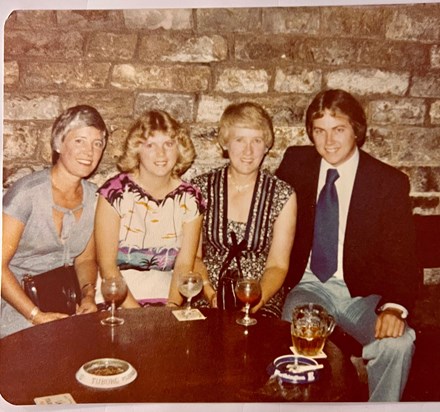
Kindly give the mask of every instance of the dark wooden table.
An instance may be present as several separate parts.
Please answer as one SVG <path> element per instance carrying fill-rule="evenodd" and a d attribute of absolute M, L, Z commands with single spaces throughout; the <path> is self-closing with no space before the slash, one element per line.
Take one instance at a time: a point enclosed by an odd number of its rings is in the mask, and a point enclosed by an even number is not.
<path fill-rule="evenodd" d="M 77 403 L 166 402 L 226 402 L 303 401 L 326 402 L 351 400 L 351 385 L 356 379 L 354 369 L 349 361 L 333 343 L 327 342 L 325 350 L 328 356 L 319 381 L 309 384 L 280 386 L 270 381 L 266 368 L 276 357 L 290 353 L 290 325 L 284 321 L 258 317 L 258 324 L 247 329 L 235 323 L 237 314 L 215 310 L 202 310 L 208 319 L 186 322 L 178 322 L 169 308 L 162 307 L 151 307 L 139 309 L 118 311 L 125 319 L 125 324 L 114 328 L 101 325 L 99 320 L 109 314 L 102 312 L 72 317 L 27 329 L 0 340 L 0 393 L 11 404 L 34 404 L 34 397 L 70 393 Z M 106 357 L 118 358 L 130 362 L 139 373 L 135 381 L 123 387 L 108 389 L 96 389 L 84 386 L 75 379 L 75 372 L 85 363 L 91 360 Z"/>

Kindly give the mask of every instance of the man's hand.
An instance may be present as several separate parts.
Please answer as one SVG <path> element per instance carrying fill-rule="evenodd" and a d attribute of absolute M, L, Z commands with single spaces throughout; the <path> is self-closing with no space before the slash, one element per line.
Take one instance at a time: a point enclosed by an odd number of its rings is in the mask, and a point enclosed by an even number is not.
<path fill-rule="evenodd" d="M 402 312 L 398 309 L 388 308 L 381 312 L 378 316 L 375 327 L 375 338 L 380 339 L 388 337 L 392 337 L 396 338 L 402 336 L 404 332 L 405 328 L 405 321 L 401 317 Z"/>

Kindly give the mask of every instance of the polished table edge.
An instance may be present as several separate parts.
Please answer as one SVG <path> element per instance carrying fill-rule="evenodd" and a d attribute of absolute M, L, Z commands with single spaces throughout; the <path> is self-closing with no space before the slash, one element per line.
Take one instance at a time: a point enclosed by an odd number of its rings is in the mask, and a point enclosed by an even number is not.
<path fill-rule="evenodd" d="M 31 335 L 45 334 L 55 329 L 68 328 L 72 324 L 76 324 L 80 319 L 80 323 L 97 322 L 108 315 L 107 311 L 80 315 L 56 321 L 43 325 L 38 325 L 8 336 L 0 340 L 0 360 L 2 355 L 2 347 L 18 342 L 24 337 Z M 149 308 L 127 309 L 122 309 L 117 311 L 122 317 L 135 318 L 139 315 L 144 316 L 147 314 L 163 314 L 176 310 L 175 308 L 159 307 L 147 307 Z M 241 314 L 235 313 L 225 313 L 216 309 L 203 308 L 199 310 L 213 322 L 225 319 L 232 323 L 236 317 L 241 316 Z M 271 323 L 276 328 L 282 328 L 284 333 L 289 336 L 289 342 L 285 344 L 286 349 L 291 345 L 290 336 L 290 323 L 281 319 L 265 318 L 256 313 L 255 317 L 260 321 L 260 330 L 262 324 Z M 267 397 L 263 394 L 258 395 L 258 402 L 274 402 L 285 401 L 285 399 Z M 249 395 L 249 399 L 238 402 L 252 402 L 252 393 L 247 394 L 242 390 L 242 397 Z M 291 354 L 290 349 L 279 355 Z M 197 320 L 192 322 L 206 322 L 206 320 Z M 331 348 L 334 344 L 329 341 L 328 344 Z M 269 377 L 264 370 L 264 376 L 268 379 Z M 257 331 L 257 327 L 249 327 L 254 329 L 249 329 Z M 3 385 L 0 380 L 0 387 Z M 183 324 L 190 322 L 181 322 Z M 229 400 L 224 402 L 231 402 Z"/>

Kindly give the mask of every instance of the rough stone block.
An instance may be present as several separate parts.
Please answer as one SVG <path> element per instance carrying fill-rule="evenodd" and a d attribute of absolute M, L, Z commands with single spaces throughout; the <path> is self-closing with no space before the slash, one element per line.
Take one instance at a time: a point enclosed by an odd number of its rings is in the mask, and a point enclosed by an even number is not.
<path fill-rule="evenodd" d="M 268 94 L 259 95 L 251 98 L 251 100 L 263 106 L 271 117 L 274 127 L 304 126 L 304 121 L 305 111 L 311 100 L 309 96 L 293 94 L 278 95 L 276 99 L 272 95 Z"/>
<path fill-rule="evenodd" d="M 129 130 L 134 121 L 133 119 L 119 118 L 107 123 L 107 125 L 110 130 L 110 134 L 107 145 L 105 149 L 101 163 L 102 167 L 104 168 L 107 166 L 112 166 L 116 167 L 116 164 L 120 157 L 123 153 L 125 142 L 128 135 Z"/>
<path fill-rule="evenodd" d="M 268 91 L 270 78 L 266 70 L 260 69 L 247 69 L 227 68 L 219 74 L 217 82 L 215 86 L 215 90 L 227 93 L 239 93 L 252 94 L 265 93 Z"/>
<path fill-rule="evenodd" d="M 411 88 L 410 93 L 411 96 L 420 97 L 429 97 L 440 98 L 440 78 L 437 73 L 432 75 L 420 76 L 414 76 L 413 79 Z"/>
<path fill-rule="evenodd" d="M 74 64 L 66 62 L 61 63 L 55 62 L 50 63 L 38 62 L 32 62 L 24 65 L 23 76 L 23 82 L 26 87 L 33 89 L 43 90 L 66 89 L 90 89 L 103 88 L 107 81 L 109 75 L 110 63 L 89 63 L 77 62 Z"/>
<path fill-rule="evenodd" d="M 305 131 L 305 127 L 275 127 L 274 132 L 275 133 L 274 144 L 270 151 L 268 153 L 266 157 L 268 158 L 271 165 L 271 171 L 274 172 L 281 162 L 283 158 L 285 151 L 289 146 L 306 145 L 310 145 L 311 143 Z"/>
<path fill-rule="evenodd" d="M 198 105 L 197 118 L 197 122 L 217 123 L 219 121 L 222 114 L 224 110 L 232 101 L 221 96 L 202 95 Z"/>
<path fill-rule="evenodd" d="M 127 34 L 107 33 L 99 32 L 91 36 L 88 47 L 87 56 L 89 58 L 101 60 L 105 59 L 113 61 L 116 60 L 130 60 L 134 55 L 137 42 L 137 34 L 131 33 Z"/>
<path fill-rule="evenodd" d="M 281 7 L 279 8 L 267 8 L 263 9 L 262 27 L 264 32 L 283 33 L 305 35 L 318 35 L 320 24 L 320 8 L 302 7 Z"/>
<path fill-rule="evenodd" d="M 396 160 L 402 164 L 416 164 L 428 166 L 438 166 L 440 163 L 440 128 L 427 129 L 425 128 L 406 127 L 399 130 L 393 130 L 392 134 L 398 148 Z"/>
<path fill-rule="evenodd" d="M 261 27 L 261 10 L 254 8 L 233 8 L 229 9 L 219 8 L 202 8 L 196 10 L 197 22 L 197 27 L 199 32 L 215 32 L 224 34 L 230 32 L 234 33 L 243 32 L 257 32 Z"/>
<path fill-rule="evenodd" d="M 126 89 L 156 89 L 168 91 L 172 91 L 199 92 L 207 90 L 211 77 L 210 68 L 198 65 L 178 65 L 159 67 L 161 66 L 152 66 L 125 64 L 114 65 L 111 82 L 112 87 Z"/>
<path fill-rule="evenodd" d="M 134 29 L 155 30 L 159 29 L 172 30 L 177 30 L 192 29 L 192 11 L 188 9 L 128 9 L 123 11 L 123 14 L 125 22 L 125 26 L 129 29 Z"/>
<path fill-rule="evenodd" d="M 378 127 L 371 127 L 368 132 L 366 141 L 362 148 L 363 149 L 368 152 L 375 157 L 387 163 L 392 161 L 393 157 L 393 140 L 389 138 L 387 129 Z"/>
<path fill-rule="evenodd" d="M 28 94 L 24 96 L 16 95 L 11 96 L 6 93 L 4 103 L 4 119 L 7 120 L 53 120 L 60 112 L 60 100 L 58 96 L 48 96 L 44 97 L 35 95 L 30 95 Z"/>
<path fill-rule="evenodd" d="M 235 55 L 237 59 L 245 61 L 287 61 L 297 65 L 314 64 L 329 66 L 358 65 L 378 68 L 394 68 L 400 70 L 415 68 L 428 63 L 425 50 L 418 44 L 405 44 L 394 42 L 380 42 L 373 40 L 358 38 L 326 38 L 324 42 L 322 38 L 306 38 L 298 36 L 263 35 L 236 37 Z"/>
<path fill-rule="evenodd" d="M 257 34 L 252 36 L 239 35 L 235 37 L 235 58 L 246 62 L 250 61 L 271 62 L 287 62 L 291 64 L 308 64 L 317 63 L 316 48 L 322 48 L 322 41 L 311 38 L 306 38 L 299 36 L 290 36 L 275 34 L 270 36 L 265 34 L 259 35 Z"/>
<path fill-rule="evenodd" d="M 166 111 L 177 120 L 180 122 L 188 122 L 190 123 L 194 121 L 195 109 L 195 105 L 194 96 L 190 95 L 183 95 L 160 93 L 140 93 L 137 98 L 135 104 L 135 117 L 140 116 L 145 110 L 160 109 Z"/>
<path fill-rule="evenodd" d="M 396 73 L 387 71 L 368 69 L 363 69 L 355 71 L 343 69 L 331 72 L 324 76 L 328 87 L 333 88 L 341 88 L 353 93 L 361 95 L 366 95 L 379 93 L 384 95 L 389 94 L 403 96 L 409 87 L 409 81 L 410 77 L 408 73 Z"/>
<path fill-rule="evenodd" d="M 31 29 L 36 29 L 40 30 L 54 25 L 56 24 L 56 15 L 54 11 L 46 10 L 15 10 L 10 15 L 5 23 L 5 30 L 16 29 L 23 28 L 28 30 Z"/>
<path fill-rule="evenodd" d="M 431 105 L 429 113 L 431 122 L 431 124 L 436 125 L 440 125 L 440 100 L 435 100 Z"/>
<path fill-rule="evenodd" d="M 420 67 L 429 65 L 428 54 L 428 46 L 425 47 L 418 43 L 387 42 L 374 40 L 370 41 L 363 39 L 357 39 L 353 44 L 354 49 L 358 52 L 353 56 L 358 56 L 357 60 L 352 59 L 353 63 L 360 64 L 364 64 L 370 67 L 378 68 L 395 69 L 396 71 L 413 70 L 418 70 Z"/>
<path fill-rule="evenodd" d="M 9 31 L 5 32 L 4 41 L 4 53 L 5 57 L 15 57 L 23 56 L 27 58 L 36 58 L 41 57 L 48 60 L 63 58 L 64 59 L 77 59 L 83 56 L 84 37 L 81 33 L 73 31 L 64 32 L 52 31 L 46 31 L 40 30 L 37 35 L 32 31 L 16 30 L 18 31 Z"/>
<path fill-rule="evenodd" d="M 33 122 L 28 123 L 24 126 L 16 123 L 11 123 L 5 122 L 3 126 L 3 160 L 7 162 L 10 161 L 16 161 L 19 159 L 31 159 L 36 157 L 36 150 L 39 141 L 43 139 L 43 129 Z"/>
<path fill-rule="evenodd" d="M 426 109 L 425 102 L 421 99 L 388 99 L 386 100 L 379 100 L 370 102 L 369 109 L 370 117 L 372 122 L 380 124 L 415 125 L 423 125 Z"/>
<path fill-rule="evenodd" d="M 135 98 L 133 94 L 118 90 L 111 92 L 95 92 L 72 93 L 66 94 L 61 97 L 61 101 L 63 109 L 81 104 L 87 104 L 96 108 L 107 123 L 111 119 L 121 120 L 123 118 L 132 118 Z"/>
<path fill-rule="evenodd" d="M 409 176 L 411 183 L 411 191 L 416 192 L 423 193 L 436 192 L 440 193 L 440 166 L 436 167 L 426 167 L 421 166 L 417 167 L 400 167 L 399 169 L 405 172 Z"/>
<path fill-rule="evenodd" d="M 16 85 L 19 81 L 19 66 L 17 62 L 18 61 L 12 61 L 8 62 L 4 62 L 4 85 L 7 86 L 12 86 Z"/>
<path fill-rule="evenodd" d="M 90 29 L 97 30 L 109 29 L 113 30 L 123 28 L 123 20 L 120 11 L 112 10 L 59 10 L 56 12 L 57 16 L 57 20 L 60 27 L 69 27 L 69 29 L 79 29 L 90 30 Z"/>
<path fill-rule="evenodd" d="M 440 46 L 438 45 L 433 45 L 430 51 L 430 57 L 431 67 L 435 69 L 439 69 L 440 67 Z"/>
<path fill-rule="evenodd" d="M 139 57 L 141 61 L 154 62 L 160 61 L 205 63 L 225 60 L 227 58 L 228 48 L 226 39 L 219 35 L 204 36 L 178 35 L 166 33 L 157 34 L 153 33 L 141 37 L 139 49 Z"/>
<path fill-rule="evenodd" d="M 438 21 L 438 17 L 440 12 L 440 4 L 435 4 L 429 5 L 425 4 L 421 7 L 419 6 L 399 7 L 394 9 L 392 16 L 387 25 L 386 33 L 386 37 L 390 39 L 403 40 L 439 41 L 440 37 L 440 26 Z"/>
<path fill-rule="evenodd" d="M 322 7 L 320 16 L 321 26 L 321 32 L 326 34 L 326 36 L 334 37 L 379 38 L 383 38 L 385 34 L 386 23 L 391 13 L 391 8 L 365 7 Z"/>
<path fill-rule="evenodd" d="M 283 93 L 302 93 L 315 94 L 321 89 L 322 73 L 320 70 L 309 70 L 305 69 L 301 70 L 294 67 L 291 67 L 282 69 L 280 68 L 276 70 L 274 90 Z"/>

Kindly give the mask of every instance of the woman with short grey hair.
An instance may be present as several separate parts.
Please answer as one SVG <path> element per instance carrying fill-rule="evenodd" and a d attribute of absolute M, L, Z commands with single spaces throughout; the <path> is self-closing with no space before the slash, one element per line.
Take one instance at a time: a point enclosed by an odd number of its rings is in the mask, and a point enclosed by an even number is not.
<path fill-rule="evenodd" d="M 3 213 L 2 272 L 1 287 L 2 303 L 0 323 L 0 338 L 35 324 L 40 324 L 66 317 L 67 313 L 42 309 L 42 305 L 26 293 L 22 286 L 23 278 L 30 274 L 37 281 L 43 279 L 43 274 L 54 273 L 61 277 L 73 274 L 77 278 L 80 292 L 73 310 L 76 314 L 89 313 L 97 310 L 94 299 L 97 270 L 93 230 L 96 186 L 86 180 L 96 168 L 102 156 L 108 137 L 107 127 L 99 112 L 91 106 L 79 105 L 66 110 L 55 120 L 52 131 L 53 166 L 19 179 L 3 196 Z M 44 293 L 46 284 L 42 284 L 40 292 Z"/>

